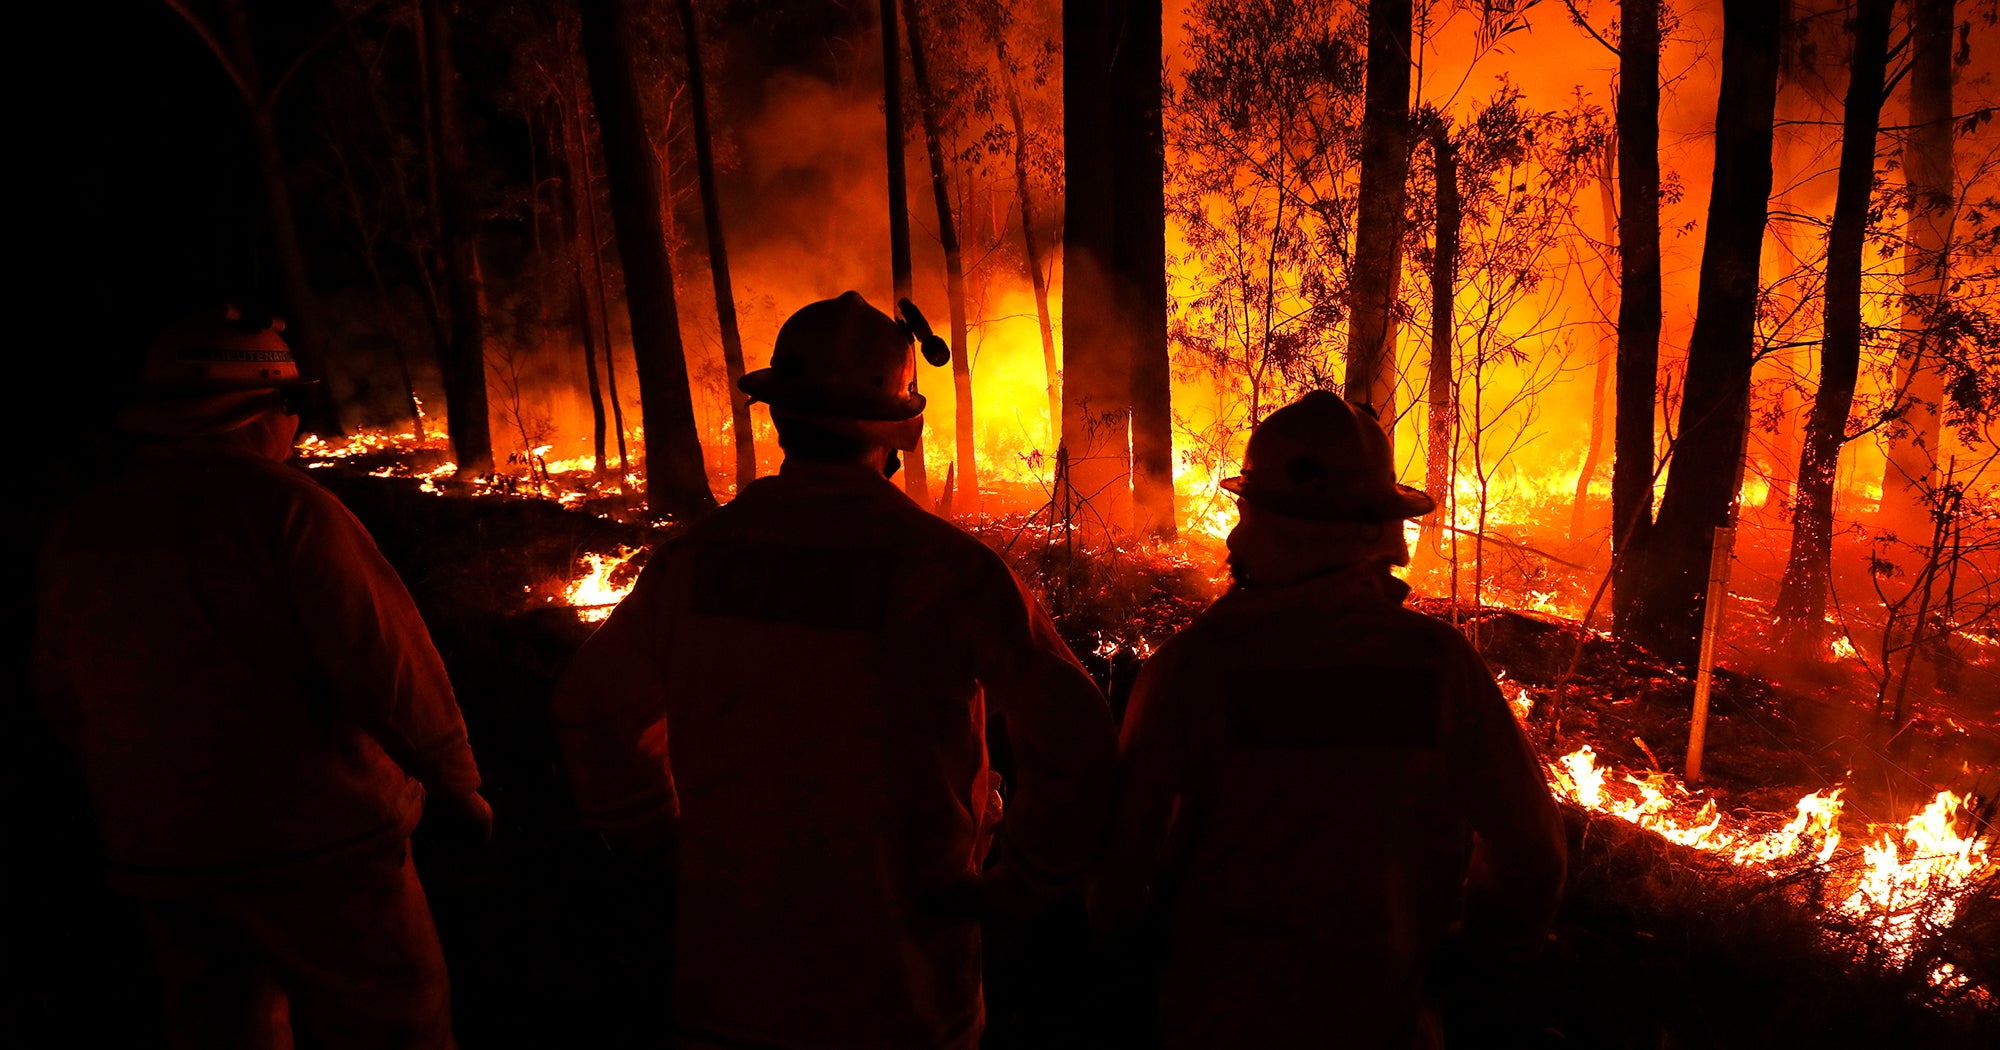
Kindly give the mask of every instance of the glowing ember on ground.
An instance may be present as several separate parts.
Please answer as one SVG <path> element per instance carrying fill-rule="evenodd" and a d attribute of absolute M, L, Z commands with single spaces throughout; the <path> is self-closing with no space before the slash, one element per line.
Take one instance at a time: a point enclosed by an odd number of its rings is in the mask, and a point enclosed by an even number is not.
<path fill-rule="evenodd" d="M 1595 752 L 1587 745 L 1548 764 L 1549 780 L 1558 797 L 1588 810 L 1623 820 L 1684 846 L 1712 854 L 1734 865 L 1781 877 L 1811 866 L 1821 867 L 1834 890 L 1832 910 L 1856 924 L 1866 937 L 1865 949 L 1898 966 L 1908 962 L 1919 935 L 1948 927 L 1957 915 L 1959 899 L 1997 867 L 1988 843 L 1957 830 L 1970 800 L 1946 790 L 1902 825 L 1900 837 L 1884 831 L 1877 843 L 1839 855 L 1842 787 L 1801 797 L 1792 821 L 1774 830 L 1756 830 L 1751 821 L 1724 820 L 1714 799 L 1699 799 L 1669 775 L 1612 777 L 1597 767 Z"/>
<path fill-rule="evenodd" d="M 587 553 L 584 557 L 585 570 L 564 589 L 563 600 L 577 610 L 578 616 L 586 622 L 597 622 L 607 619 L 615 607 L 630 591 L 636 581 L 636 573 L 622 573 L 640 549 L 621 547 L 616 554 Z M 614 582 L 614 576 L 622 576 L 622 582 Z"/>

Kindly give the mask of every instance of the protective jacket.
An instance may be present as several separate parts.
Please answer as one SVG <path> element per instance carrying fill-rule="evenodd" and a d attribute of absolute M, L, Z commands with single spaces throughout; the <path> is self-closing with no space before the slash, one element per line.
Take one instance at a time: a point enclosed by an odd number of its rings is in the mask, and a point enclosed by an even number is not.
<path fill-rule="evenodd" d="M 1563 873 L 1564 837 L 1537 758 L 1479 656 L 1451 626 L 1402 607 L 1408 588 L 1381 567 L 1353 567 L 1282 587 L 1234 588 L 1166 644 L 1144 666 L 1127 713 L 1121 749 L 1122 795 L 1107 863 L 1105 902 L 1113 909 L 1129 904 L 1157 872 L 1167 928 L 1161 1019 L 1170 1046 L 1436 1046 L 1440 1035 L 1425 989 L 1425 964 L 1457 920 L 1469 935 L 1525 948 L 1539 943 L 1558 897 Z"/>
<path fill-rule="evenodd" d="M 113 882 L 131 890 L 172 890 L 388 843 L 407 835 L 418 819 L 425 788 L 463 798 L 478 790 L 479 776 L 444 667 L 407 592 L 362 526 L 337 499 L 297 471 L 243 451 L 146 450 L 135 468 L 75 502 L 53 524 L 41 558 L 36 651 L 37 693 L 50 723 L 77 751 L 92 797 Z"/>
<path fill-rule="evenodd" d="M 575 795 L 587 823 L 638 843 L 677 833 L 679 878 L 673 1008 L 682 1046 L 974 1047 L 983 1023 L 977 922 L 935 904 L 976 879 L 993 814 L 985 735 L 987 709 L 1003 716 L 1019 779 L 1004 821 L 1005 861 L 986 877 L 1053 893 L 1095 861 L 1109 803 L 1116 741 L 1105 702 L 1043 613 L 996 554 L 948 523 L 920 510 L 880 474 L 864 466 L 787 463 L 779 475 L 754 481 L 730 504 L 655 551 L 632 592 L 586 645 L 557 694 L 554 716 Z"/>

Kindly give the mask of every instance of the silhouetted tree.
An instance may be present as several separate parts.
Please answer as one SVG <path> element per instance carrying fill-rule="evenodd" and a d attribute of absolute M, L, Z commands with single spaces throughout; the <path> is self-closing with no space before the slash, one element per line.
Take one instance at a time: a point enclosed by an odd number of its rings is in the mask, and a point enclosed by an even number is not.
<path fill-rule="evenodd" d="M 1412 0 L 1368 0 L 1368 53 L 1353 271 L 1349 278 L 1349 311 L 1345 391 L 1349 400 L 1372 405 L 1393 435 L 1395 416 L 1395 332 L 1409 158 L 1409 111 L 1412 21 Z"/>
<path fill-rule="evenodd" d="M 485 351 L 486 327 L 484 291 L 478 246 L 478 210 L 471 197 L 469 161 L 458 92 L 458 76 L 452 49 L 450 0 L 424 0 L 424 60 L 428 69 L 431 129 L 436 151 L 437 195 L 445 289 L 451 335 L 441 364 L 446 396 L 447 426 L 460 478 L 491 473 L 494 464 L 489 420 Z"/>
<path fill-rule="evenodd" d="M 735 383 L 744 373 L 744 361 L 718 194 L 698 19 L 691 0 L 677 0 L 683 37 L 702 206 L 724 363 L 727 376 L 735 457 L 735 482 L 738 493 L 756 477 L 757 465 L 748 400 L 737 391 Z"/>
<path fill-rule="evenodd" d="M 624 274 L 645 433 L 648 504 L 654 514 L 693 518 L 716 506 L 705 472 L 679 326 L 657 160 L 649 147 L 635 68 L 636 0 L 583 0 L 581 40 L 600 117 L 613 215 Z"/>
<path fill-rule="evenodd" d="M 1849 439 L 1849 419 L 1861 362 L 1863 258 L 1875 169 L 1876 140 L 1883 98 L 1893 0 L 1859 0 L 1852 24 L 1853 48 L 1844 112 L 1837 192 L 1827 245 L 1821 373 L 1801 452 L 1796 499 L 1793 504 L 1791 548 L 1775 611 L 1789 648 L 1815 658 L 1823 654 L 1830 569 L 1835 477 L 1842 448 Z"/>
<path fill-rule="evenodd" d="M 951 191 L 946 171 L 941 122 L 928 68 L 921 10 L 917 0 L 902 0 L 903 15 L 908 24 L 908 47 L 929 165 L 945 264 L 955 400 L 955 438 L 956 466 L 952 513 L 977 518 L 979 510 L 974 415 L 967 330 L 966 292 L 959 231 L 951 204 Z"/>
<path fill-rule="evenodd" d="M 1655 457 L 1654 428 L 1662 305 L 1660 247 L 1659 102 L 1660 0 L 1620 0 L 1619 83 L 1616 105 L 1618 150 L 1620 295 L 1615 390 L 1612 540 L 1614 563 L 1612 590 L 1614 628 L 1622 637 L 1634 634 L 1652 522 Z"/>
<path fill-rule="evenodd" d="M 1730 522 L 1747 432 L 1750 375 L 1756 357 L 1755 326 L 1762 242 L 1768 216 L 1781 6 L 1779 0 L 1725 0 L 1722 71 L 1717 115 L 1715 164 L 1705 230 L 1696 321 L 1692 332 L 1672 466 L 1648 548 L 1639 626 L 1642 640 L 1672 658 L 1691 659 L 1698 644 L 1714 530 Z"/>

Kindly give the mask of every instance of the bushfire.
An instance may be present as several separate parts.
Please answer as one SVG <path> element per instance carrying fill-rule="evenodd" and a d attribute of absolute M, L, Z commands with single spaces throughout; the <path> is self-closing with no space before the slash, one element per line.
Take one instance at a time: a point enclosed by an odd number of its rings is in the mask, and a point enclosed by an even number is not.
<path fill-rule="evenodd" d="M 1789 816 L 1737 807 L 1715 790 L 1690 788 L 1671 772 L 1636 772 L 1600 765 L 1598 753 L 1588 742 L 1546 764 L 1547 780 L 1558 799 L 1592 818 L 1619 820 L 1685 849 L 1699 862 L 1783 886 L 1798 908 L 1817 915 L 1829 947 L 1894 967 L 1909 965 L 1920 939 L 1950 926 L 1966 898 L 2000 871 L 1991 835 L 1976 829 L 1977 798 L 1942 790 L 1899 822 L 1873 823 L 1848 810 L 1841 784 L 1803 794 Z M 414 478 L 427 494 L 545 499 L 611 517 L 628 517 L 620 484 L 600 482 L 587 458 L 550 458 L 547 445 L 518 456 L 508 473 L 458 481 L 441 448 L 411 435 L 364 430 L 334 443 L 308 437 L 300 447 L 308 468 L 323 468 L 364 456 L 372 476 Z M 643 561 L 643 547 L 619 546 L 615 551 L 583 553 L 569 580 L 543 600 L 569 606 L 584 623 L 602 622 L 630 591 Z M 1227 501 L 1215 498 L 1220 470 L 1203 473 L 1184 467 L 1176 481 L 1195 510 L 1171 559 L 1222 558 L 1216 542 L 1235 522 Z M 1581 616 L 1589 597 L 1578 565 L 1575 573 L 1488 581 L 1485 599 L 1546 615 Z M 1932 985 L 1984 1003 L 1994 997 L 1949 963 L 1928 959 L 1924 976 Z M 1504 512 L 1510 521 L 1526 520 L 1535 496 L 1566 496 L 1565 485 L 1546 479 L 1518 484 Z M 1464 508 L 1481 504 L 1480 493 L 1461 485 L 1453 527 L 1475 534 L 1495 523 L 1490 509 L 1484 522 Z M 1529 723 L 1540 691 L 1501 677 L 1516 717 Z M 1140 660 L 1150 653 L 1150 642 L 1101 638 L 1092 655 L 1110 661 L 1128 646 Z M 1044 465 L 1023 454 L 1012 482 L 1031 489 Z M 1045 543 L 1063 530 L 1016 514 L 1012 521 Z M 1856 653 L 1843 634 L 1831 643 L 1836 658 Z M 1409 535 L 1414 550 L 1429 539 L 1414 523 Z M 989 499 L 987 509 L 1007 506 Z"/>

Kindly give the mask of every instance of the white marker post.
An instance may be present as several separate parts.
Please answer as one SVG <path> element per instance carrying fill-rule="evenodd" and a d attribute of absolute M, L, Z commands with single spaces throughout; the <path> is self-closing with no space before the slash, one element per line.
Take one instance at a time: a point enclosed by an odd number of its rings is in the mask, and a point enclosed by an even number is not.
<path fill-rule="evenodd" d="M 1732 558 L 1735 529 L 1731 525 L 1716 528 L 1714 533 L 1691 723 L 1689 743 L 1684 778 L 1689 785 L 1699 784 L 1700 780 L 1717 639 L 1722 619 Z"/>

